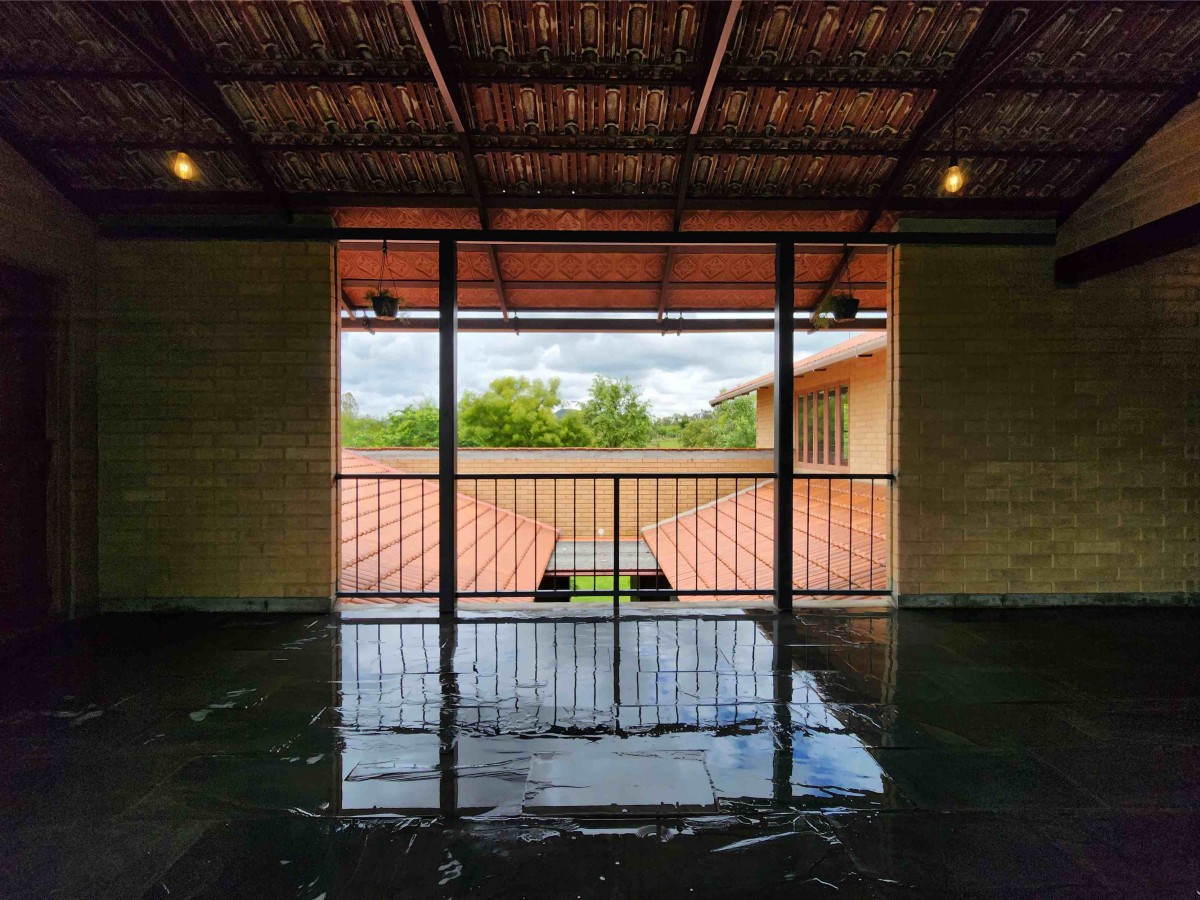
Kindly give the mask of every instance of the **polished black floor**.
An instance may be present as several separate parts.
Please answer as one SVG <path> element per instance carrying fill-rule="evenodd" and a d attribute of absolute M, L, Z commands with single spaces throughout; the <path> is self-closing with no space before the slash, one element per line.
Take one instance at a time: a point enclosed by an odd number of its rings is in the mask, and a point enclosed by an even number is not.
<path fill-rule="evenodd" d="M 4 650 L 0 715 L 0 897 L 806 897 L 1195 897 L 1200 890 L 1200 660 L 1196 639 L 1200 613 L 1191 609 L 801 616 L 782 621 L 760 613 L 587 619 L 488 613 L 458 622 L 251 616 L 103 617 Z"/>

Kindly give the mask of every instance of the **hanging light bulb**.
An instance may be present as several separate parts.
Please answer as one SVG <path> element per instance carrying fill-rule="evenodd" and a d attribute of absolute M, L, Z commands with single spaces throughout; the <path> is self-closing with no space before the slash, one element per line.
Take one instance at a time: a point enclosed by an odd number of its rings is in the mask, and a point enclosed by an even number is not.
<path fill-rule="evenodd" d="M 198 173 L 195 164 L 189 155 L 181 150 L 174 155 L 172 161 L 172 169 L 175 175 L 182 181 L 189 181 L 195 178 Z M 181 100 L 181 104 L 179 116 L 179 136 L 180 144 L 186 143 L 187 131 L 186 125 L 187 105 L 186 95 Z"/>
<path fill-rule="evenodd" d="M 965 177 L 956 157 L 951 157 L 950 164 L 944 175 L 943 184 L 944 189 L 949 193 L 954 194 L 959 192 L 965 184 Z"/>
<path fill-rule="evenodd" d="M 175 156 L 173 162 L 173 170 L 175 175 L 180 179 L 184 181 L 188 181 L 194 178 L 196 174 L 196 168 L 190 156 L 185 152 L 180 151 Z"/>

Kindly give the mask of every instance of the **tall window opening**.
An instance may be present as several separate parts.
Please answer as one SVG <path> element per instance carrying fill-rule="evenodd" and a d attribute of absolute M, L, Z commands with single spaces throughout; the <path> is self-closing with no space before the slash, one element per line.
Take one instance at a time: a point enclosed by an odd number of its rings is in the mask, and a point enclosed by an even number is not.
<path fill-rule="evenodd" d="M 799 423 L 800 441 L 797 450 L 797 458 L 801 463 L 849 467 L 849 385 L 840 385 L 826 389 L 796 395 L 796 413 Z"/>

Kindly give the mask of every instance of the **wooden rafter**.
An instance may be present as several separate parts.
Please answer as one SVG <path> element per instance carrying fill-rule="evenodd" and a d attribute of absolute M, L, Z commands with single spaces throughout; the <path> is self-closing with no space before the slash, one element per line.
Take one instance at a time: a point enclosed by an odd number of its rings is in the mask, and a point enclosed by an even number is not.
<path fill-rule="evenodd" d="M 778 77 L 722 77 L 715 80 L 716 87 L 738 88 L 841 89 L 869 90 L 931 91 L 947 89 L 949 82 L 944 79 L 811 78 L 795 77 L 789 72 Z M 578 75 L 506 75 L 501 73 L 484 75 L 459 75 L 457 81 L 464 85 L 566 86 L 629 86 L 667 88 L 689 88 L 695 83 L 693 79 L 646 76 L 632 71 L 617 77 Z M 315 84 L 436 84 L 432 76 L 416 74 L 397 75 L 318 71 L 308 73 L 220 71 L 207 68 L 208 78 L 216 83 Z M 1128 80 L 1076 79 L 1049 80 L 1030 78 L 996 80 L 991 86 L 998 89 L 1023 91 L 1038 90 L 1099 91 L 1118 93 L 1149 93 L 1174 91 L 1178 81 L 1151 79 Z M 103 81 L 146 81 L 163 77 L 158 70 L 65 69 L 53 67 L 9 67 L 0 67 L 0 80 Z"/>
<path fill-rule="evenodd" d="M 927 140 L 958 108 L 1042 34 L 1071 4 L 1065 3 L 1032 5 L 1026 20 L 1016 33 L 993 51 L 985 66 L 977 66 L 978 61 L 993 43 L 1011 9 L 999 4 L 989 5 L 984 11 L 978 25 L 956 59 L 948 87 L 938 93 L 910 135 L 889 176 L 869 207 L 859 230 L 867 233 L 874 228 L 897 194 L 913 161 L 920 156 Z M 828 282 L 817 299 L 817 306 L 823 303 L 845 274 L 853 257 L 853 249 L 843 253 Z"/>
<path fill-rule="evenodd" d="M 708 62 L 698 73 L 692 87 L 692 107 L 691 122 L 682 156 L 676 174 L 675 202 L 672 220 L 673 230 L 679 231 L 690 185 L 692 168 L 698 138 L 742 0 L 726 0 L 719 5 L 713 2 L 708 8 L 705 25 L 705 33 L 700 58 Z M 665 250 L 662 276 L 659 291 L 658 316 L 660 320 L 666 315 L 676 252 L 673 246 Z"/>
<path fill-rule="evenodd" d="M 520 153 L 611 152 L 662 155 L 682 155 L 684 147 L 663 142 L 686 140 L 683 136 L 666 135 L 654 137 L 652 145 L 645 137 L 558 138 L 532 141 L 522 136 L 488 136 L 485 146 L 472 141 L 475 150 Z M 315 140 L 258 141 L 254 146 L 261 152 L 347 152 L 380 150 L 438 152 L 458 150 L 457 143 L 448 146 L 443 135 L 355 134 L 335 136 L 322 135 Z M 895 158 L 900 151 L 885 148 L 813 147 L 810 141 L 771 138 L 723 139 L 700 139 L 697 143 L 697 151 L 743 155 L 764 155 L 869 158 Z M 996 159 L 1059 159 L 1108 160 L 1119 155 L 1117 151 L 1062 148 L 1030 149 L 968 148 L 954 150 L 961 157 Z M 91 150 L 144 150 L 153 151 L 173 149 L 176 145 L 161 139 L 117 139 L 110 140 L 84 139 L 32 140 L 27 145 L 44 150 L 84 151 Z M 236 152 L 238 148 L 229 141 L 189 142 L 190 151 Z M 922 150 L 923 155 L 945 155 L 951 151 L 947 148 Z"/>
<path fill-rule="evenodd" d="M 480 188 L 474 147 L 459 104 L 461 87 L 452 64 L 444 24 L 436 7 L 425 6 L 426 15 L 422 15 L 415 0 L 403 0 L 403 6 L 411 29 L 429 66 L 456 133 L 464 180 L 477 208 L 481 229 L 490 227 L 488 207 Z M 494 284 L 503 318 L 509 319 L 509 303 L 498 256 L 494 246 L 488 245 L 488 253 Z"/>
<path fill-rule="evenodd" d="M 107 3 L 102 0 L 93 0 L 88 5 L 89 10 L 127 44 L 144 57 L 149 64 L 177 87 L 221 126 L 229 136 L 233 148 L 253 173 L 277 210 L 290 217 L 291 209 L 287 198 L 260 154 L 242 130 L 241 123 L 229 108 L 214 83 L 198 73 L 202 70 L 167 10 L 159 4 L 143 3 L 141 7 L 152 22 L 158 36 L 168 48 L 171 55 L 165 54 L 160 47 L 140 36 L 131 32 L 117 10 L 120 4 Z"/>
<path fill-rule="evenodd" d="M 115 213 L 123 207 L 191 209 L 202 208 L 261 208 L 269 202 L 265 194 L 251 191 L 179 191 L 148 189 L 82 189 L 74 192 L 80 203 L 90 209 L 104 208 Z M 400 197 L 394 192 L 299 191 L 288 194 L 296 209 L 325 211 L 343 206 L 427 208 L 475 208 L 474 198 L 461 194 L 431 194 Z M 484 196 L 490 207 L 513 209 L 534 208 L 612 210 L 616 209 L 671 210 L 675 204 L 672 196 L 592 194 L 543 194 L 535 196 L 503 195 Z M 1062 201 L 1051 197 L 1015 198 L 983 198 L 907 197 L 895 204 L 896 209 L 917 212 L 939 212 L 981 216 L 1006 215 L 1057 215 Z M 684 207 L 689 210 L 780 211 L 826 211 L 867 210 L 873 201 L 873 196 L 833 196 L 759 197 L 707 197 L 691 200 Z"/>

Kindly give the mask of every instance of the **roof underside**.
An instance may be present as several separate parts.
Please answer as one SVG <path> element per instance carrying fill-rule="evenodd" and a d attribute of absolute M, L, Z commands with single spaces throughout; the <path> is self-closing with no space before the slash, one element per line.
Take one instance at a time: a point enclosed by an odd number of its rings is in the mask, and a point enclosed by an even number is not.
<path fill-rule="evenodd" d="M 1196 96 L 1200 66 L 1200 3 L 734 2 L 516 0 L 512 2 L 172 2 L 8 3 L 0 36 L 0 132 L 84 209 L 98 213 L 331 211 L 345 224 L 519 228 L 876 230 L 903 214 L 1060 215 L 1080 203 L 1173 112 Z M 462 306 L 469 308 L 769 308 L 771 257 L 743 253 L 519 251 L 461 253 Z M 434 304 L 436 271 L 432 253 L 396 251 L 386 273 L 414 307 Z M 798 306 L 811 306 L 838 279 L 848 254 L 825 253 L 798 258 Z M 346 303 L 362 306 L 362 279 L 379 280 L 379 252 L 366 248 L 341 254 Z M 855 256 L 850 269 L 867 307 L 882 307 L 883 257 Z M 969 178 L 963 196 L 943 196 L 939 176 L 955 150 Z M 184 184 L 170 174 L 170 154 L 180 148 L 192 153 L 202 177 Z"/>

